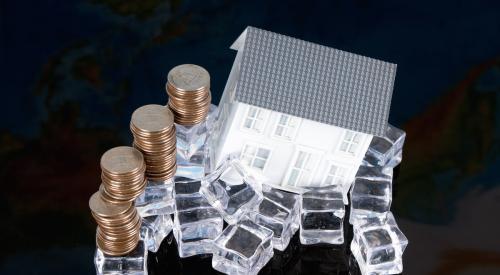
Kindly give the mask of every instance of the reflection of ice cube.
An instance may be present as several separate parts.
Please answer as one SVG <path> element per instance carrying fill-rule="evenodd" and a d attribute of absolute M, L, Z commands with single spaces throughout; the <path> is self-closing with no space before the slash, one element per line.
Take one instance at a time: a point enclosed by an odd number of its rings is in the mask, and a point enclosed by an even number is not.
<path fill-rule="evenodd" d="M 404 142 L 406 135 L 404 131 L 393 126 L 389 125 L 384 137 L 380 137 L 374 136 L 370 144 L 362 164 L 371 166 L 394 167 L 400 163 L 402 158 L 402 150 Z"/>
<path fill-rule="evenodd" d="M 202 122 L 191 126 L 187 126 L 176 124 L 177 150 L 177 168 L 176 175 L 194 179 L 199 179 L 211 170 L 213 158 L 210 143 L 214 125 L 216 121 L 218 110 L 215 105 L 211 105 L 209 113 L 206 119 Z"/>
<path fill-rule="evenodd" d="M 157 182 L 149 181 L 148 182 L 143 193 L 135 200 L 135 205 L 141 217 L 153 216 L 160 215 L 169 214 L 173 213 L 174 209 L 174 202 L 172 194 L 173 183 L 173 179 L 168 179 L 170 180 Z"/>
<path fill-rule="evenodd" d="M 248 214 L 252 221 L 273 231 L 273 244 L 274 248 L 283 251 L 288 245 L 291 238 L 297 230 L 299 225 L 300 198 L 299 195 L 277 189 L 264 185 L 263 190 L 264 199 Z"/>
<path fill-rule="evenodd" d="M 213 240 L 222 232 L 223 224 L 223 220 L 217 210 L 209 205 L 207 200 L 199 193 L 200 185 L 200 181 L 184 179 L 176 179 L 174 193 L 176 204 L 176 210 L 174 214 L 174 235 L 177 241 L 179 254 L 180 258 L 200 254 L 212 253 L 213 247 Z"/>
<path fill-rule="evenodd" d="M 300 211 L 301 218 L 300 223 L 300 240 L 302 244 L 315 244 L 319 243 L 340 244 L 344 242 L 343 229 L 343 221 L 345 213 L 345 207 L 342 198 L 342 193 L 335 190 L 329 187 L 310 188 L 310 190 L 302 194 L 302 199 Z"/>
<path fill-rule="evenodd" d="M 141 239 L 133 251 L 126 255 L 122 256 L 112 256 L 105 254 L 98 248 L 97 249 L 94 257 L 94 261 L 96 269 L 96 274 L 100 275 L 103 274 L 147 274 L 147 251 L 146 246 Z"/>
<path fill-rule="evenodd" d="M 257 205 L 262 199 L 262 191 L 260 185 L 245 173 L 241 164 L 237 160 L 231 159 L 226 161 L 214 172 L 202 179 L 202 186 L 200 190 L 207 199 L 209 203 L 221 213 L 225 221 L 231 224 L 235 223 L 246 213 Z"/>
<path fill-rule="evenodd" d="M 401 273 L 403 269 L 402 260 L 402 255 L 408 243 L 407 239 L 398 227 L 394 219 L 393 215 L 389 212 L 386 220 L 374 219 L 367 219 L 363 225 L 354 226 L 354 237 L 351 243 L 351 250 L 360 268 L 362 274 L 392 274 Z"/>
<path fill-rule="evenodd" d="M 221 272 L 228 274 L 239 274 L 243 275 L 250 274 L 257 274 L 262 267 L 271 259 L 274 253 L 272 243 L 273 231 L 261 226 L 245 218 L 233 225 L 229 225 L 215 241 L 215 246 L 212 261 L 213 268 Z"/>
<path fill-rule="evenodd" d="M 366 218 L 377 217 L 383 220 L 386 216 L 387 212 L 389 212 L 392 200 L 392 182 L 390 177 L 381 177 L 377 178 L 372 175 L 368 178 L 360 178 L 356 177 L 351 192 L 351 209 L 349 221 L 352 224 L 356 224 Z"/>
<path fill-rule="evenodd" d="M 163 240 L 172 230 L 173 224 L 169 213 L 165 215 L 150 216 L 142 218 L 141 233 L 141 237 L 144 241 L 148 250 L 154 252 L 158 250 Z"/>

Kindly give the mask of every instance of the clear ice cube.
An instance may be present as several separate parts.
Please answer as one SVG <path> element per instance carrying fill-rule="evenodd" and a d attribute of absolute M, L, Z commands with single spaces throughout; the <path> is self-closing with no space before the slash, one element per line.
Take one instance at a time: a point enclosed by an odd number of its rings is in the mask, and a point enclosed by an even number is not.
<path fill-rule="evenodd" d="M 211 136 L 218 114 L 218 110 L 215 105 L 211 105 L 209 112 L 206 119 L 198 124 L 187 126 L 176 124 L 177 150 L 177 168 L 176 175 L 193 179 L 199 179 L 212 170 L 214 159 L 210 144 Z"/>
<path fill-rule="evenodd" d="M 375 166 L 388 167 L 392 168 L 396 166 L 401 162 L 402 158 L 402 150 L 406 135 L 404 131 L 393 126 L 389 125 L 384 137 L 380 137 L 374 136 L 370 144 L 364 159 L 363 164 L 371 166 Z"/>
<path fill-rule="evenodd" d="M 174 235 L 177 241 L 179 257 L 187 257 L 199 254 L 203 254 L 212 253 L 213 247 L 213 240 L 222 232 L 223 226 L 223 220 L 218 211 L 209 204 L 207 200 L 203 197 L 199 191 L 201 185 L 200 181 L 185 179 L 187 178 L 178 178 L 175 183 L 174 194 L 176 205 L 176 210 L 174 214 Z"/>
<path fill-rule="evenodd" d="M 122 256 L 112 256 L 105 254 L 98 248 L 97 248 L 95 253 L 94 260 L 96 270 L 96 274 L 100 275 L 103 274 L 116 275 L 121 274 L 140 275 L 147 274 L 147 251 L 145 243 L 140 239 L 135 249 L 126 255 Z"/>
<path fill-rule="evenodd" d="M 407 239 L 398 227 L 392 214 L 389 212 L 386 219 L 382 220 L 373 218 L 365 220 L 365 224 L 354 226 L 354 237 L 351 243 L 351 250 L 358 264 L 362 274 L 394 274 L 401 273 L 403 269 L 402 255 L 408 243 Z"/>
<path fill-rule="evenodd" d="M 309 190 L 302 194 L 302 198 L 300 210 L 300 240 L 302 244 L 316 244 L 320 243 L 333 244 L 341 244 L 344 242 L 343 225 L 343 221 L 345 213 L 345 207 L 343 201 L 343 194 L 334 189 L 330 186 L 325 187 L 309 188 Z"/>
<path fill-rule="evenodd" d="M 153 216 L 169 214 L 173 213 L 174 209 L 174 202 L 172 193 L 173 187 L 173 178 L 165 181 L 148 181 L 144 191 L 140 196 L 136 198 L 135 205 L 141 217 Z"/>
<path fill-rule="evenodd" d="M 262 189 L 260 184 L 255 181 L 252 177 L 247 174 L 239 161 L 231 158 L 224 162 L 219 168 L 209 175 L 202 179 L 201 193 L 207 198 L 208 202 L 220 212 L 226 222 L 230 224 L 234 224 L 245 214 L 254 208 L 262 199 Z"/>
<path fill-rule="evenodd" d="M 392 199 L 392 177 L 380 172 L 382 170 L 372 166 L 373 169 L 366 169 L 372 173 L 362 174 L 367 178 L 359 177 L 357 175 L 351 190 L 351 209 L 349 221 L 353 225 L 363 221 L 365 219 L 373 217 L 384 219 L 390 210 Z"/>
<path fill-rule="evenodd" d="M 358 170 L 355 177 L 358 178 L 362 178 L 370 180 L 381 180 L 392 181 L 393 177 L 393 169 L 384 169 L 384 167 L 376 166 L 369 166 L 361 165 Z"/>
<path fill-rule="evenodd" d="M 257 274 L 266 264 L 274 255 L 272 241 L 273 231 L 259 225 L 245 217 L 236 224 L 229 225 L 215 241 L 215 246 L 213 254 L 212 263 L 213 268 L 221 272 L 228 274 L 239 274 L 243 275 L 252 274 Z"/>
<path fill-rule="evenodd" d="M 248 215 L 252 221 L 273 231 L 273 247 L 282 251 L 286 249 L 291 239 L 297 230 L 299 226 L 300 196 L 293 193 L 284 191 L 264 185 L 263 186 L 263 200 Z"/>
<path fill-rule="evenodd" d="M 173 225 L 172 220 L 169 213 L 164 215 L 150 216 L 142 218 L 141 233 L 141 237 L 144 241 L 148 250 L 153 252 L 157 252 L 164 238 L 172 231 Z"/>

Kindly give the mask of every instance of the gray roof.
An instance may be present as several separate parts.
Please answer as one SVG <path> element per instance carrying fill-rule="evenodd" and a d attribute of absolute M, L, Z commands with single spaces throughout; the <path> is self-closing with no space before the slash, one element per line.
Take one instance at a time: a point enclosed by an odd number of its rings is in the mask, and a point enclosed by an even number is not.
<path fill-rule="evenodd" d="M 386 62 L 327 47 L 252 27 L 248 27 L 231 48 L 238 47 L 240 51 L 243 42 L 243 53 L 238 84 L 235 93 L 235 100 L 260 107 L 356 131 L 379 136 L 383 136 L 387 127 L 392 93 L 396 71 L 396 65 Z"/>

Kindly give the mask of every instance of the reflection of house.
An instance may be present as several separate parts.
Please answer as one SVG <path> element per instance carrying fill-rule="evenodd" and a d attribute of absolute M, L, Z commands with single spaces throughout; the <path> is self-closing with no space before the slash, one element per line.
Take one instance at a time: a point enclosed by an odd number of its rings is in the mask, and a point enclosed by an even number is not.
<path fill-rule="evenodd" d="M 318 45 L 248 26 L 231 47 L 238 51 L 220 103 L 220 129 L 215 138 L 217 146 L 216 159 L 218 163 L 226 154 L 237 153 L 245 164 L 264 174 L 271 183 L 289 186 L 321 185 L 352 180 L 371 141 L 373 135 L 383 135 L 387 126 L 391 97 L 397 65 Z"/>

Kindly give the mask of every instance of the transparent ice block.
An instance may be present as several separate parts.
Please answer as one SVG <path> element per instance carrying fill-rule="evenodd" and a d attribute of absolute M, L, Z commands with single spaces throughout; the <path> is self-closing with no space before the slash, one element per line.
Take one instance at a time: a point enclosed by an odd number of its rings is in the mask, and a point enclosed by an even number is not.
<path fill-rule="evenodd" d="M 388 167 L 394 167 L 398 165 L 401 161 L 402 157 L 402 150 L 406 135 L 404 131 L 393 126 L 389 125 L 384 137 L 380 137 L 374 136 L 370 144 L 364 159 L 363 162 L 366 165 Z"/>
<path fill-rule="evenodd" d="M 300 196 L 296 194 L 273 188 L 263 184 L 263 199 L 248 215 L 252 221 L 273 231 L 273 247 L 282 251 L 286 249 L 292 236 L 295 234 L 299 226 Z"/>
<path fill-rule="evenodd" d="M 207 200 L 203 197 L 199 191 L 201 185 L 200 181 L 185 179 L 187 178 L 180 178 L 176 180 L 174 191 L 174 195 L 176 203 L 176 210 L 174 214 L 174 235 L 177 241 L 179 257 L 187 257 L 199 254 L 203 254 L 212 253 L 213 249 L 213 240 L 222 232 L 223 226 L 223 220 L 218 211 L 209 204 Z"/>
<path fill-rule="evenodd" d="M 136 198 L 135 205 L 141 217 L 153 216 L 160 215 L 169 214 L 173 213 L 174 209 L 174 202 L 172 193 L 173 185 L 173 179 L 168 179 L 170 180 L 154 182 L 156 181 L 148 181 L 144 191 L 140 196 Z"/>
<path fill-rule="evenodd" d="M 221 165 L 217 170 L 203 178 L 201 190 L 202 194 L 207 198 L 208 202 L 220 212 L 226 222 L 230 224 L 234 224 L 245 214 L 254 208 L 262 199 L 262 189 L 260 184 L 247 173 L 239 161 L 231 157 Z"/>
<path fill-rule="evenodd" d="M 96 270 L 96 274 L 100 275 L 102 274 L 117 275 L 121 274 L 134 275 L 138 275 L 147 274 L 147 251 L 145 243 L 140 239 L 135 249 L 126 255 L 122 256 L 112 256 L 105 254 L 98 248 L 97 248 L 95 253 L 94 260 Z"/>
<path fill-rule="evenodd" d="M 401 273 L 403 269 L 402 255 L 408 243 L 407 239 L 398 227 L 392 214 L 389 212 L 386 220 L 374 219 L 367 219 L 365 223 L 358 226 L 354 226 L 354 237 L 351 243 L 351 250 L 358 264 L 362 274 L 394 274 Z"/>
<path fill-rule="evenodd" d="M 358 178 L 362 178 L 372 180 L 381 180 L 392 181 L 393 177 L 393 169 L 385 169 L 384 167 L 376 166 L 369 166 L 361 165 L 358 170 L 355 177 Z"/>
<path fill-rule="evenodd" d="M 345 213 L 345 208 L 342 197 L 342 193 L 334 189 L 330 186 L 325 187 L 311 188 L 308 191 L 302 194 L 302 198 L 300 212 L 301 217 L 300 224 L 300 240 L 302 244 L 316 244 L 320 243 L 333 244 L 341 244 L 344 242 L 343 225 L 343 221 Z"/>
<path fill-rule="evenodd" d="M 150 216 L 142 218 L 141 233 L 141 237 L 144 241 L 148 250 L 153 252 L 157 252 L 164 238 L 172 231 L 173 224 L 169 213 L 164 215 Z"/>
<path fill-rule="evenodd" d="M 266 264 L 274 255 L 272 241 L 273 232 L 270 230 L 255 223 L 245 217 L 236 224 L 229 225 L 215 241 L 215 246 L 213 254 L 212 263 L 213 268 L 221 272 L 228 274 L 239 274 L 244 275 L 257 274 Z"/>
<path fill-rule="evenodd" d="M 177 168 L 176 175 L 193 179 L 199 179 L 212 170 L 214 158 L 213 157 L 212 147 L 210 145 L 211 135 L 213 131 L 214 124 L 217 118 L 218 112 L 217 106 L 212 104 L 206 119 L 198 124 L 187 126 L 176 124 L 177 150 Z"/>
<path fill-rule="evenodd" d="M 375 172 L 366 178 L 356 177 L 351 192 L 351 209 L 349 221 L 352 225 L 361 222 L 365 219 L 373 217 L 384 219 L 390 210 L 392 199 L 392 177 L 382 173 L 378 174 L 374 168 L 371 172 Z"/>

